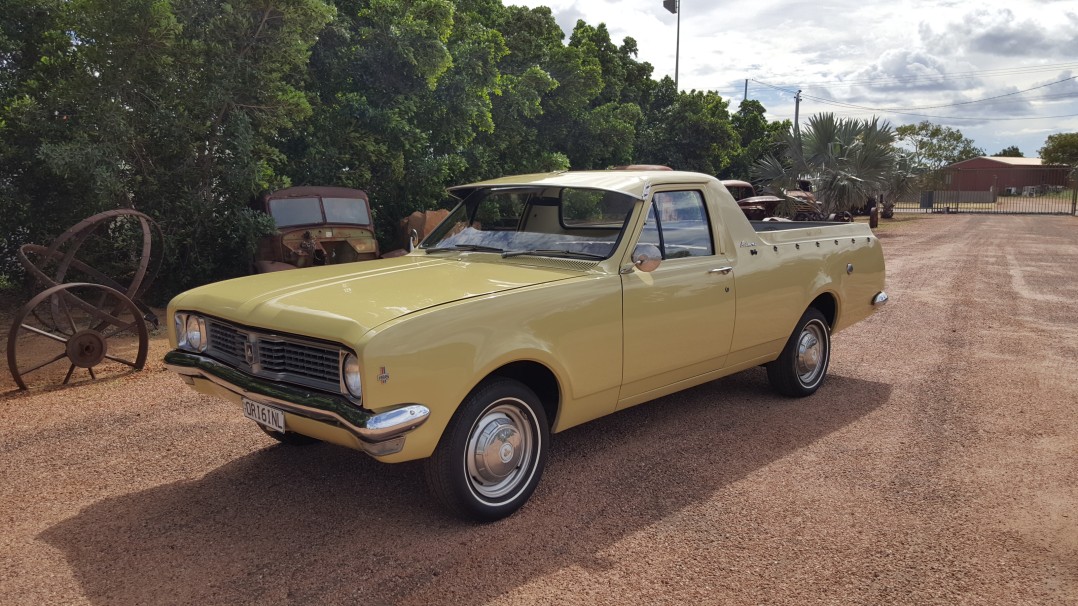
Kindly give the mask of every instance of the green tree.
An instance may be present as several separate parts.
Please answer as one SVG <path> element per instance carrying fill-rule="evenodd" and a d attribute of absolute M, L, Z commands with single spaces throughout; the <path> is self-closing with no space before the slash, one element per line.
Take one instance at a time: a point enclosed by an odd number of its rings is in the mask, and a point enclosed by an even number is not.
<path fill-rule="evenodd" d="M 782 135 L 790 129 L 792 124 L 789 120 L 778 122 L 770 122 L 766 120 L 764 107 L 758 100 L 745 100 L 740 103 L 738 112 L 732 115 L 732 124 L 739 137 L 740 148 L 728 167 L 717 176 L 721 178 L 732 178 L 743 179 L 749 177 L 753 165 L 769 153 L 776 153 L 782 139 Z"/>
<path fill-rule="evenodd" d="M 544 7 L 532 9 L 510 6 L 501 14 L 500 29 L 509 51 L 499 64 L 501 72 L 496 96 L 492 100 L 495 129 L 492 133 L 480 133 L 471 150 L 470 167 L 484 177 L 567 168 L 601 168 L 632 161 L 633 148 L 642 115 L 638 101 L 649 89 L 651 65 L 635 61 L 636 42 L 628 37 L 620 47 L 613 43 L 605 26 L 592 27 L 580 20 L 567 44 L 549 9 Z"/>
<path fill-rule="evenodd" d="M 472 180 L 516 173 L 539 172 L 569 168 L 569 160 L 561 146 L 553 140 L 551 129 L 542 128 L 545 113 L 559 99 L 569 94 L 579 99 L 588 95 L 575 95 L 573 89 L 582 85 L 588 90 L 595 91 L 594 75 L 589 79 L 572 78 L 569 66 L 562 71 L 565 88 L 551 71 L 555 56 L 563 59 L 568 53 L 563 44 L 564 34 L 554 19 L 549 8 L 509 6 L 499 16 L 498 25 L 508 51 L 500 60 L 498 82 L 491 99 L 494 128 L 492 132 L 479 132 L 474 143 L 467 151 L 468 179 Z M 572 60 L 564 63 L 573 66 Z"/>
<path fill-rule="evenodd" d="M 44 241 L 85 216 L 92 213 L 97 206 L 86 194 L 85 187 L 69 179 L 60 179 L 36 156 L 43 142 L 64 140 L 71 135 L 73 123 L 71 114 L 64 105 L 54 99 L 54 83 L 71 77 L 74 67 L 65 57 L 71 50 L 72 43 L 66 32 L 73 17 L 71 5 L 61 0 L 0 0 L 0 76 L 0 275 L 13 276 L 22 275 L 15 254 L 21 244 Z"/>
<path fill-rule="evenodd" d="M 1048 136 L 1043 147 L 1039 151 L 1043 164 L 1057 164 L 1078 167 L 1078 133 L 1059 133 Z"/>
<path fill-rule="evenodd" d="M 783 135 L 784 151 L 782 156 L 767 155 L 754 166 L 753 177 L 770 184 L 775 190 L 796 189 L 798 179 L 812 179 L 817 199 L 823 203 L 825 213 L 847 211 L 864 203 L 867 198 L 895 188 L 897 179 L 896 171 L 908 170 L 898 165 L 898 151 L 895 146 L 895 135 L 890 125 L 875 118 L 868 120 L 836 119 L 832 113 L 815 114 L 809 119 L 807 127 L 798 134 L 789 131 Z"/>
<path fill-rule="evenodd" d="M 996 153 L 992 157 L 1015 157 L 1020 158 L 1024 156 L 1017 146 L 1011 145 Z"/>
<path fill-rule="evenodd" d="M 728 102 L 715 92 L 703 91 L 676 92 L 672 79 L 664 77 L 657 88 L 643 126 L 637 138 L 638 151 L 636 158 L 638 162 L 668 165 L 676 169 L 696 171 L 716 175 L 726 170 L 741 150 L 739 135 L 734 128 L 728 108 Z"/>
<path fill-rule="evenodd" d="M 928 121 L 923 121 L 915 125 L 903 125 L 896 128 L 894 132 L 899 143 L 908 150 L 911 163 L 916 168 L 926 171 L 933 171 L 953 163 L 985 155 L 984 150 L 975 146 L 974 142 L 963 135 L 960 130 L 934 124 Z"/>
<path fill-rule="evenodd" d="M 0 139 L 18 141 L 18 149 L 8 150 L 22 163 L 39 164 L 29 175 L 4 162 L 0 180 L 10 186 L 0 203 L 4 214 L 20 215 L 20 237 L 42 243 L 90 212 L 132 205 L 156 218 L 166 233 L 165 263 L 157 283 L 163 293 L 245 272 L 257 237 L 272 225 L 246 208 L 247 201 L 261 189 L 283 183 L 276 171 L 283 159 L 271 143 L 279 132 L 310 112 L 295 75 L 307 60 L 309 48 L 333 11 L 319 0 L 238 0 L 226 5 L 190 0 L 76 0 L 53 5 L 47 10 L 21 14 L 48 44 L 36 46 L 37 60 L 32 65 L 25 54 L 4 79 L 15 82 L 15 90 L 5 87 L 5 100 L 0 117 Z"/>
<path fill-rule="evenodd" d="M 337 17 L 320 35 L 308 67 L 308 81 L 313 100 L 313 118 L 291 131 L 282 148 L 291 161 L 288 173 L 295 183 L 349 186 L 369 191 L 383 248 L 399 247 L 395 226 L 399 219 L 417 209 L 429 208 L 443 196 L 443 187 L 468 169 L 465 152 L 478 131 L 493 130 L 490 96 L 497 83 L 497 62 L 506 52 L 502 36 L 484 23 L 480 13 L 502 9 L 496 2 L 463 3 L 474 10 L 461 12 L 449 0 L 420 0 L 404 3 L 391 0 L 336 0 Z"/>
<path fill-rule="evenodd" d="M 561 133 L 559 148 L 564 150 L 574 169 L 594 169 L 631 162 L 633 155 L 633 148 L 637 128 L 642 119 L 641 107 L 632 101 L 623 101 L 622 96 L 629 75 L 635 65 L 634 53 L 635 43 L 631 38 L 620 48 L 613 43 L 605 24 L 593 27 L 578 19 L 566 50 L 578 52 L 582 76 L 595 75 L 598 88 L 586 98 L 578 96 L 576 105 L 560 116 L 549 111 L 544 121 L 548 123 L 556 121 Z"/>

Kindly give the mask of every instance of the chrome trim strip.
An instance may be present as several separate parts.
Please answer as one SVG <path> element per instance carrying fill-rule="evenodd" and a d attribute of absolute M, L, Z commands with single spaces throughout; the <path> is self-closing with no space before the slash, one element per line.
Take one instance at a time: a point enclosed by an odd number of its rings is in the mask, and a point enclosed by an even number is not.
<path fill-rule="evenodd" d="M 366 447 L 394 439 L 420 426 L 429 418 L 430 410 L 425 406 L 418 404 L 408 404 L 386 412 L 374 414 L 359 409 L 342 397 L 334 394 L 315 394 L 289 386 L 273 384 L 244 374 L 210 358 L 184 351 L 174 350 L 165 355 L 165 367 L 179 374 L 186 379 L 193 377 L 208 380 L 242 397 L 277 407 L 287 412 L 308 418 L 338 425 L 356 436 Z M 306 400 L 305 404 L 296 403 L 293 399 Z M 374 448 L 381 454 L 386 454 L 383 448 Z"/>
<path fill-rule="evenodd" d="M 882 291 L 876 294 L 872 300 L 872 306 L 882 306 L 886 304 L 889 300 L 888 294 Z"/>

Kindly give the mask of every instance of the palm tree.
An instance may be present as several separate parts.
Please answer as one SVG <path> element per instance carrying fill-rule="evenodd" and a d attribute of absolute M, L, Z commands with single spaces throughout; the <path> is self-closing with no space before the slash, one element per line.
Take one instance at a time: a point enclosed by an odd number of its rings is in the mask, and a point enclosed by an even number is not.
<path fill-rule="evenodd" d="M 867 198 L 893 190 L 901 164 L 893 130 L 888 122 L 873 118 L 869 120 L 837 119 L 830 113 L 812 115 L 805 131 L 794 130 L 783 135 L 785 151 L 781 157 L 765 156 L 754 165 L 752 173 L 755 180 L 767 182 L 776 193 L 788 189 L 796 189 L 798 180 L 808 179 L 814 182 L 814 192 L 818 200 L 822 202 L 824 214 L 846 211 L 863 204 Z"/>

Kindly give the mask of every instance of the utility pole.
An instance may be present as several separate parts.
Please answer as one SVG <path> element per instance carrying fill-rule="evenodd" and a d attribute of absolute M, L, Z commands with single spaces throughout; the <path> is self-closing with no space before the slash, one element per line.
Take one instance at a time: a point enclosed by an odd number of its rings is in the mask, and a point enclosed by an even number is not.
<path fill-rule="evenodd" d="M 675 75 L 674 79 L 675 85 L 675 91 L 678 91 L 678 77 L 679 59 L 680 37 L 680 0 L 663 0 L 663 4 L 664 8 L 673 14 L 677 14 L 677 30 L 676 39 L 675 62 Z"/>
<path fill-rule="evenodd" d="M 799 108 L 801 100 L 801 90 L 798 90 L 795 96 L 795 111 L 794 130 L 796 139 L 800 140 L 799 121 Z"/>
<path fill-rule="evenodd" d="M 747 101 L 747 95 L 748 85 L 749 79 L 745 78 L 744 88 L 744 92 L 743 101 Z"/>
<path fill-rule="evenodd" d="M 795 109 L 794 132 L 796 151 L 796 157 L 798 160 L 798 179 L 800 179 L 802 173 L 806 168 L 806 164 L 803 155 L 799 125 L 799 109 L 801 98 L 801 92 L 800 88 L 795 96 Z"/>

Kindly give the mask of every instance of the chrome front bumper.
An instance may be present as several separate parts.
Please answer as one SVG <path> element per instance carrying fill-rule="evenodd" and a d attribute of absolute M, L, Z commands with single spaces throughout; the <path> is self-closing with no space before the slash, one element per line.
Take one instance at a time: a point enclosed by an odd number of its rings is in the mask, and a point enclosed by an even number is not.
<path fill-rule="evenodd" d="M 375 456 L 394 454 L 404 447 L 404 434 L 420 426 L 429 418 L 430 410 L 421 404 L 406 404 L 394 409 L 376 414 L 358 407 L 343 396 L 314 391 L 293 385 L 271 382 L 253 377 L 206 356 L 190 352 L 174 350 L 165 355 L 164 361 L 167 368 L 178 373 L 187 383 L 193 385 L 196 379 L 204 379 L 240 397 L 266 404 L 288 413 L 343 429 L 357 438 L 364 451 Z"/>

